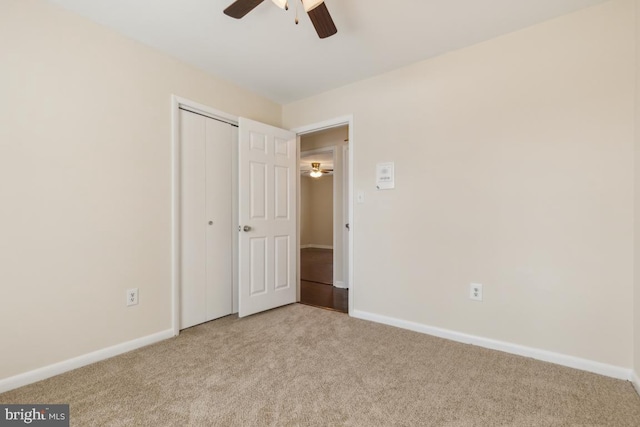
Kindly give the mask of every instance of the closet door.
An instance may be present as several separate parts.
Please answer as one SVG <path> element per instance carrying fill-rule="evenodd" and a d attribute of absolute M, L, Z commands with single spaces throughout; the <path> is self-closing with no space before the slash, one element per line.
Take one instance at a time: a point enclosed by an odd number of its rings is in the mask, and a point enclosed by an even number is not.
<path fill-rule="evenodd" d="M 181 173 L 181 203 L 180 222 L 181 226 L 180 325 L 182 329 L 227 315 L 232 313 L 232 291 L 233 285 L 232 260 L 232 166 L 235 130 L 232 126 L 204 116 L 181 110 L 180 115 Z"/>

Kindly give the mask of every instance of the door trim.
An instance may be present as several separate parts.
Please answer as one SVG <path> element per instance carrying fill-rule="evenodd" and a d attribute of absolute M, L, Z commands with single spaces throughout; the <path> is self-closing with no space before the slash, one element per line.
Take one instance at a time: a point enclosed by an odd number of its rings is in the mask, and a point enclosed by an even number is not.
<path fill-rule="evenodd" d="M 180 165 L 180 107 L 184 107 L 193 112 L 207 116 L 217 120 L 221 120 L 237 126 L 238 117 L 212 108 L 188 99 L 173 95 L 171 95 L 171 127 L 172 131 L 171 144 L 171 286 L 172 328 L 174 337 L 180 334 L 180 236 L 180 176 L 181 172 Z M 232 172 L 233 176 L 232 187 L 232 207 L 233 231 L 238 227 L 237 199 L 238 195 L 237 168 L 237 139 L 236 137 Z M 232 268 L 233 280 L 233 313 L 237 312 L 238 306 L 237 268 L 238 262 L 238 240 L 237 233 L 233 233 L 233 264 Z"/>
<path fill-rule="evenodd" d="M 355 285 L 353 263 L 353 249 L 354 233 L 358 230 L 354 226 L 353 218 L 354 214 L 353 210 L 354 206 L 353 200 L 354 166 L 355 141 L 354 134 L 354 115 L 343 116 L 291 129 L 297 136 L 297 143 L 300 148 L 300 136 L 318 131 L 348 125 L 349 150 L 348 163 L 349 172 L 348 179 L 348 222 L 350 225 L 350 230 L 348 234 L 348 269 L 349 301 L 348 314 L 352 317 L 354 310 L 355 290 Z M 300 160 L 300 149 L 298 149 L 297 169 L 298 179 L 300 179 L 300 172 L 299 168 Z M 300 263 L 298 259 L 298 267 L 297 276 L 300 277 Z M 298 192 L 298 206 L 300 201 L 300 196 Z M 298 283 L 298 302 L 299 300 L 299 285 Z M 299 231 L 299 218 L 298 220 L 298 233 Z"/>

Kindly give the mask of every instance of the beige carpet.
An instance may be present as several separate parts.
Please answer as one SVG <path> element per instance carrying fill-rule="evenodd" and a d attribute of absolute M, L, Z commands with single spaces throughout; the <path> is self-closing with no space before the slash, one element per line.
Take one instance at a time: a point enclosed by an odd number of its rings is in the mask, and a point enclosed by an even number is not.
<path fill-rule="evenodd" d="M 179 337 L 1 395 L 1 403 L 70 403 L 72 426 L 340 426 L 640 426 L 640 399 L 629 383 L 554 365 L 350 318 L 346 315 L 302 305 L 293 305 L 240 320 L 232 316 L 184 331 Z"/>

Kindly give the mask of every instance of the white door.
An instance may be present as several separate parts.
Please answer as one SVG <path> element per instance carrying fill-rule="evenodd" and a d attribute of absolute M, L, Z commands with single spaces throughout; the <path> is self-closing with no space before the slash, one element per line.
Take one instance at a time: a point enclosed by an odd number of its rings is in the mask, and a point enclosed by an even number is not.
<path fill-rule="evenodd" d="M 181 236 L 180 289 L 180 329 L 185 328 L 231 314 L 233 278 L 232 240 L 234 232 L 232 222 L 232 153 L 237 130 L 230 125 L 204 116 L 181 110 L 180 115 L 181 176 L 180 229 Z"/>
<path fill-rule="evenodd" d="M 297 185 L 297 150 L 296 137 L 294 133 L 247 119 L 241 118 L 239 122 L 239 215 L 240 233 L 239 244 L 240 258 L 239 281 L 239 317 L 245 316 L 295 302 L 296 298 L 296 282 L 297 240 L 296 231 L 297 209 L 296 203 Z"/>

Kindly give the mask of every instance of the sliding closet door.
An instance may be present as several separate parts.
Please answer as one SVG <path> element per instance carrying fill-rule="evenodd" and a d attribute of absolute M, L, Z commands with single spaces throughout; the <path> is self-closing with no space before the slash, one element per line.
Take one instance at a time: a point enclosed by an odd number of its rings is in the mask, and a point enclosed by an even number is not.
<path fill-rule="evenodd" d="M 180 110 L 181 175 L 180 189 L 181 197 L 180 228 L 181 236 L 180 309 L 181 329 L 221 317 L 232 313 L 233 268 L 232 247 L 233 230 L 232 213 L 232 172 L 235 129 L 231 125 L 197 114 Z"/>

